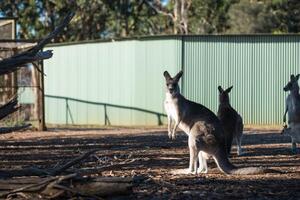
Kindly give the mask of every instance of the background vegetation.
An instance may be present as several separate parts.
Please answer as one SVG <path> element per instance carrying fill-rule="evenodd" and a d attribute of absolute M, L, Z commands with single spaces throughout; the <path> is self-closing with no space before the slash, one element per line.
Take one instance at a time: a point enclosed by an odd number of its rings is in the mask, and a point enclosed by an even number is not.
<path fill-rule="evenodd" d="M 171 34 L 237 34 L 270 33 L 274 34 L 283 33 L 296 33 L 300 32 L 300 0 L 190 0 L 100 0 L 7 0 L 5 1 L 0 1 L 0 15 L 7 17 L 18 17 L 18 37 L 26 39 L 36 38 L 40 38 L 53 30 L 61 20 L 71 10 L 76 10 L 76 15 L 70 26 L 56 41 L 74 41 L 104 38 L 126 37 L 144 35 Z"/>

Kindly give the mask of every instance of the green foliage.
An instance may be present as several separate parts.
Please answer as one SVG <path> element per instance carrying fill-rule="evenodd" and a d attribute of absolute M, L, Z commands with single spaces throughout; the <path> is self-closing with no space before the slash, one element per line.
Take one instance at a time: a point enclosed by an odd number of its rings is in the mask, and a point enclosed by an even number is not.
<path fill-rule="evenodd" d="M 37 0 L 10 0 L 6 1 L 0 1 L 0 13 L 5 16 L 13 16 L 18 17 L 18 23 L 20 27 L 18 34 L 19 38 L 25 38 L 29 39 L 34 38 L 40 38 L 53 30 L 54 28 L 70 10 L 76 10 L 76 15 L 69 27 L 60 37 L 55 40 L 60 41 L 70 40 L 68 41 L 86 40 L 109 37 L 116 37 L 146 34 L 152 31 L 152 32 L 156 33 L 156 29 L 159 29 L 158 25 L 153 25 L 154 21 L 148 22 L 155 13 L 149 11 L 149 10 L 142 2 L 131 0 L 117 0 L 113 1 L 107 0 L 79 0 L 75 1 L 67 0 L 47 0 L 43 1 Z"/>
<path fill-rule="evenodd" d="M 229 29 L 225 32 L 230 33 L 272 33 L 276 34 L 283 33 L 300 33 L 300 1 L 296 0 L 275 0 L 257 1 L 241 0 L 235 4 L 231 6 L 228 13 L 229 17 Z"/>
<path fill-rule="evenodd" d="M 70 10 L 76 11 L 76 15 L 71 23 L 68 27 L 55 41 L 69 41 L 88 40 L 101 38 L 122 37 L 144 35 L 167 34 L 173 34 L 175 30 L 182 19 L 186 20 L 188 33 L 193 34 L 222 33 L 288 33 L 296 33 L 300 32 L 300 0 L 294 0 L 192 0 L 190 5 L 184 12 L 187 17 L 174 20 L 170 16 L 157 12 L 147 4 L 145 0 L 42 0 L 8 0 L 4 1 L 0 1 L 0 15 L 11 17 L 18 17 L 18 37 L 27 39 L 36 38 L 40 38 L 52 31 L 63 18 Z M 168 5 L 159 7 L 164 11 L 174 16 L 175 8 L 175 0 L 169 0 Z M 159 0 L 150 0 L 150 2 L 159 4 Z"/>
<path fill-rule="evenodd" d="M 223 33 L 228 27 L 228 15 L 227 15 L 229 7 L 236 1 L 232 0 L 194 0 L 192 3 L 191 9 L 189 15 L 189 22 L 190 32 L 199 34 L 214 33 Z"/>

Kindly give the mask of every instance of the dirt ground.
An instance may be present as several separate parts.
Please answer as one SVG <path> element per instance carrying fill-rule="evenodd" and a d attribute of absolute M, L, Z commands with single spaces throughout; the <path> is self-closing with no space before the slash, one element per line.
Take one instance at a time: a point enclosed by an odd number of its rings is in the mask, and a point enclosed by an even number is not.
<path fill-rule="evenodd" d="M 189 152 L 187 146 L 187 136 L 179 131 L 177 140 L 173 141 L 167 138 L 166 128 L 111 128 L 109 129 L 52 129 L 47 132 L 23 132 L 0 135 L 0 170 L 18 169 L 33 166 L 41 168 L 50 168 L 67 161 L 91 149 L 98 149 L 98 152 L 84 163 L 76 167 L 84 170 L 99 168 L 101 174 L 107 176 L 132 176 L 136 180 L 133 189 L 133 194 L 118 199 L 282 199 L 300 199 L 300 154 L 292 155 L 290 149 L 290 138 L 280 135 L 278 131 L 267 131 L 248 130 L 244 131 L 243 146 L 246 155 L 238 157 L 234 146 L 230 160 L 237 166 L 243 167 L 250 166 L 262 166 L 281 171 L 282 173 L 255 175 L 225 175 L 216 168 L 216 164 L 211 159 L 208 164 L 209 168 L 208 174 L 190 175 L 172 173 L 174 170 L 188 168 Z"/>

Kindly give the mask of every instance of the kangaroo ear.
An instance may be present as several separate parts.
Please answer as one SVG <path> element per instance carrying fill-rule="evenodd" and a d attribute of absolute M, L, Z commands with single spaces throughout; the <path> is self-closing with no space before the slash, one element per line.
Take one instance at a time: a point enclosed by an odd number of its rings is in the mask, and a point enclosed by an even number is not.
<path fill-rule="evenodd" d="M 233 87 L 232 85 L 231 87 L 227 88 L 226 91 L 228 94 L 230 92 Z"/>
<path fill-rule="evenodd" d="M 178 72 L 174 78 L 176 81 L 180 81 L 179 80 L 182 76 L 183 75 L 183 71 L 181 70 L 182 71 Z"/>
<path fill-rule="evenodd" d="M 220 86 L 218 86 L 219 93 L 220 93 L 224 92 L 223 88 Z"/>
<path fill-rule="evenodd" d="M 165 70 L 163 74 L 166 80 L 172 79 L 171 78 L 170 74 L 166 71 Z"/>
<path fill-rule="evenodd" d="M 297 81 L 298 81 L 300 74 L 297 74 L 296 77 L 295 77 Z"/>
<path fill-rule="evenodd" d="M 295 77 L 293 73 L 290 77 L 290 80 L 294 80 Z"/>

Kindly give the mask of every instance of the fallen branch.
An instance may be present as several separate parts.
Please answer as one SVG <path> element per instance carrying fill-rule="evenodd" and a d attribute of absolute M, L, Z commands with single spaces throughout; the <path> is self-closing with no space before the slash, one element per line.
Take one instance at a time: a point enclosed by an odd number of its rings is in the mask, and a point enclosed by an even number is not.
<path fill-rule="evenodd" d="M 59 167 L 52 169 L 47 169 L 31 168 L 27 168 L 19 170 L 12 170 L 0 171 L 0 178 L 8 178 L 24 176 L 48 176 L 50 175 L 55 176 L 60 174 L 64 172 L 71 167 L 75 165 L 80 163 L 86 159 L 92 154 L 96 152 L 98 150 L 92 150 L 80 156 L 75 158 L 63 165 Z M 1 129 L 0 127 L 0 131 L 1 133 Z M 71 173 L 76 173 L 74 172 L 73 172 Z"/>
<path fill-rule="evenodd" d="M 23 187 L 15 189 L 11 191 L 0 194 L 0 197 L 5 197 L 10 194 L 21 192 L 27 191 L 28 193 L 28 191 L 32 192 L 41 190 L 44 187 L 49 183 L 54 180 L 58 178 L 56 177 L 51 177 L 45 180 L 42 180 L 42 181 L 35 184 L 27 185 Z"/>
<path fill-rule="evenodd" d="M 66 171 L 70 173 L 75 173 L 79 174 L 83 176 L 87 176 L 96 174 L 100 174 L 104 171 L 116 169 L 120 169 L 123 166 L 125 166 L 136 161 L 136 159 L 132 159 L 128 160 L 125 160 L 125 161 L 114 164 L 111 164 L 98 167 L 88 168 L 79 169 L 71 170 Z"/>
<path fill-rule="evenodd" d="M 118 177 L 98 177 L 94 178 L 88 178 L 85 180 L 80 181 L 76 182 L 73 182 L 74 186 L 74 190 L 75 189 L 81 193 L 88 195 L 104 196 L 108 196 L 115 195 L 115 196 L 119 195 L 123 195 L 130 194 L 130 193 L 132 189 L 132 178 L 126 177 L 128 178 Z"/>
<path fill-rule="evenodd" d="M 29 194 L 39 196 L 43 199 L 50 198 L 58 198 L 69 197 L 75 195 L 77 196 L 88 197 L 96 199 L 102 199 L 99 197 L 114 196 L 131 194 L 133 182 L 132 178 L 128 177 L 86 177 L 80 176 L 76 174 L 70 174 L 65 176 L 60 176 L 45 178 L 36 177 L 31 181 L 35 183 L 27 183 L 24 187 L 24 181 L 26 184 L 26 178 L 19 179 L 11 181 L 9 180 L 0 180 L 0 185 L 5 183 L 7 188 L 14 188 L 9 191 L 0 193 L 0 198 L 5 198 L 9 196 L 9 195 L 21 193 L 24 195 Z"/>
<path fill-rule="evenodd" d="M 53 175 L 57 175 L 60 174 L 68 169 L 73 166 L 81 162 L 86 159 L 92 154 L 96 152 L 98 150 L 92 150 L 88 152 L 68 162 L 62 166 L 59 167 L 53 170 L 51 170 L 51 174 Z"/>
<path fill-rule="evenodd" d="M 8 102 L 4 105 L 0 107 L 0 120 L 13 113 L 19 109 L 21 107 L 17 106 L 18 102 L 17 100 L 17 96 L 13 98 Z"/>
<path fill-rule="evenodd" d="M 94 199 L 99 200 L 103 200 L 103 198 L 92 195 L 89 195 L 82 193 L 81 192 L 71 188 L 61 185 L 56 184 L 55 186 L 54 184 L 54 188 L 61 189 L 62 191 L 66 191 L 71 193 L 75 195 L 79 195 L 85 197 L 92 197 Z"/>
<path fill-rule="evenodd" d="M 12 132 L 17 131 L 24 129 L 25 129 L 31 126 L 31 124 L 24 124 L 26 125 L 22 125 L 11 127 L 1 127 L 0 130 L 0 134 L 4 134 Z"/>

